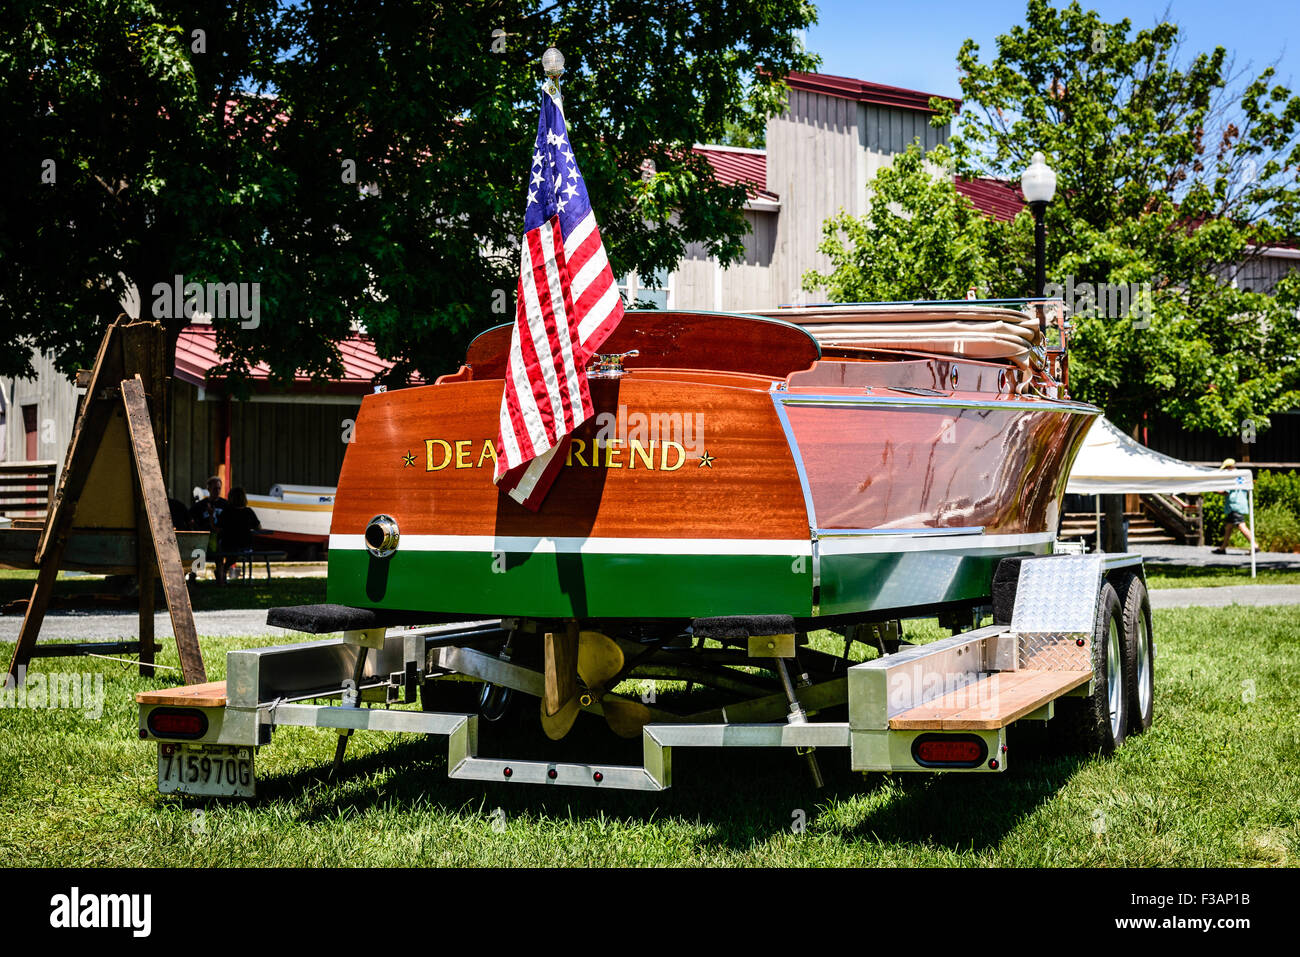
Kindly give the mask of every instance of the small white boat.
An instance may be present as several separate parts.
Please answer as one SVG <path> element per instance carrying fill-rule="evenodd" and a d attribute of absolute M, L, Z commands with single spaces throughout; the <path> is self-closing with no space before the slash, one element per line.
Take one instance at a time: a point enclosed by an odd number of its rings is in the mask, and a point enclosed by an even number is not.
<path fill-rule="evenodd" d="M 297 542 L 323 545 L 327 543 L 332 516 L 335 487 L 276 484 L 271 487 L 269 496 L 248 494 L 248 506 L 253 509 L 261 524 L 263 536 L 286 542 Z"/>

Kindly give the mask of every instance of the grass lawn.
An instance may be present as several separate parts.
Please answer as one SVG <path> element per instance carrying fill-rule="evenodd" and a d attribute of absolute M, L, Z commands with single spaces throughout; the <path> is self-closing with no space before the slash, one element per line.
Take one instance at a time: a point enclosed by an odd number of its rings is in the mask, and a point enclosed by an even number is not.
<path fill-rule="evenodd" d="M 1154 728 L 1108 760 L 1050 757 L 1031 728 L 1012 728 L 1010 771 L 1001 775 L 856 775 L 839 748 L 820 751 L 827 788 L 812 791 L 798 757 L 778 751 L 675 751 L 674 787 L 659 796 L 448 781 L 444 740 L 368 733 L 355 736 L 339 783 L 324 780 L 335 742 L 329 732 L 285 729 L 258 755 L 259 799 L 255 802 L 185 800 L 156 794 L 154 747 L 137 739 L 133 692 L 165 682 L 140 680 L 130 668 L 92 659 L 41 659 L 40 670 L 90 670 L 105 675 L 105 711 L 98 721 L 75 711 L 0 710 L 0 858 L 9 866 L 155 865 L 198 866 L 824 865 L 877 866 L 945 865 L 1296 866 L 1300 859 L 1300 631 L 1294 607 L 1157 610 L 1157 716 Z M 578 748 L 592 760 L 635 760 L 640 744 L 612 743 L 598 719 L 583 716 L 565 748 Z M 263 639 L 206 639 L 210 676 L 222 678 L 226 649 L 259 644 Z M 502 753 L 533 757 L 516 741 Z M 174 664 L 175 650 L 163 644 L 161 661 Z"/>
<path fill-rule="evenodd" d="M 1248 567 L 1220 566 L 1199 567 L 1153 564 L 1147 561 L 1145 568 L 1149 586 L 1154 589 L 1201 587 L 1217 587 L 1237 585 L 1263 585 L 1300 584 L 1300 570 L 1258 569 L 1256 579 L 1251 579 Z"/>

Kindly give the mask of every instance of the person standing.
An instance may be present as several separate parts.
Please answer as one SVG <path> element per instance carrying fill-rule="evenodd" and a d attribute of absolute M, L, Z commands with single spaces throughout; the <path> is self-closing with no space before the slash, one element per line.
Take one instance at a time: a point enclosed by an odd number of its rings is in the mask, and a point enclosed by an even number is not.
<path fill-rule="evenodd" d="M 1240 530 L 1253 551 L 1259 551 L 1249 527 L 1250 502 L 1248 493 L 1243 488 L 1235 488 L 1227 493 L 1225 506 L 1226 510 L 1221 545 L 1212 550 L 1212 554 L 1226 554 L 1226 550 L 1234 530 Z M 1235 460 L 1230 458 L 1223 461 L 1220 469 L 1233 469 L 1236 465 Z"/>

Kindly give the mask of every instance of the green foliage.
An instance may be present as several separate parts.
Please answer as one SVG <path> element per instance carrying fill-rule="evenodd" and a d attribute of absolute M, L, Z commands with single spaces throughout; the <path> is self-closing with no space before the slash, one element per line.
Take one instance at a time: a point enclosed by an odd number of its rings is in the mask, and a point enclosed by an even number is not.
<path fill-rule="evenodd" d="M 1071 389 L 1076 396 L 1100 405 L 1126 430 L 1151 411 L 1165 412 L 1188 428 L 1232 434 L 1248 419 L 1262 432 L 1271 414 L 1300 404 L 1300 277 L 1293 273 L 1270 296 L 1231 285 L 1249 267 L 1258 249 L 1300 232 L 1300 98 L 1274 82 L 1271 67 L 1238 89 L 1224 48 L 1183 57 L 1179 28 L 1168 21 L 1137 31 L 1127 19 L 1111 23 L 1075 2 L 1061 8 L 1029 0 L 1024 23 L 997 37 L 995 54 L 985 61 L 973 40 L 958 53 L 963 99 L 960 128 L 949 142 L 958 173 L 1016 179 L 1039 149 L 1058 173 L 1057 197 L 1047 208 L 1049 281 L 1082 283 L 1151 283 L 1154 306 L 1148 329 L 1127 318 L 1093 318 L 1079 321 L 1071 356 Z M 937 123 L 954 118 L 950 102 L 936 99 Z M 1001 282 L 1009 295 L 1021 277 L 1007 274 Z"/>
<path fill-rule="evenodd" d="M 139 0 L 16 0 L 0 8 L 0 162 L 8 193 L 0 211 L 0 307 L 9 348 L 0 355 L 0 374 L 28 373 L 28 349 L 53 349 L 64 371 L 88 361 L 130 280 L 139 287 L 143 315 L 151 315 L 156 282 L 259 282 L 261 323 L 256 330 L 218 319 L 219 345 L 234 376 L 262 360 L 280 377 L 341 371 L 333 341 L 359 323 L 374 336 L 381 354 L 402 360 L 396 373 L 432 376 L 454 366 L 469 336 L 506 318 L 499 306 L 514 293 L 526 169 L 537 121 L 541 52 L 554 43 L 567 58 L 563 87 L 570 132 L 614 270 L 648 275 L 675 265 L 685 244 L 699 242 L 725 263 L 742 255 L 744 187 L 720 185 L 690 146 L 733 129 L 754 133 L 782 100 L 784 74 L 816 64 L 792 39 L 816 16 L 808 0 L 707 0 L 648 6 L 637 0 L 475 0 L 379 4 L 358 0 L 322 5 L 273 0 L 186 3 Z M 173 341 L 185 321 L 168 322 Z"/>
<path fill-rule="evenodd" d="M 1261 550 L 1275 552 L 1289 552 L 1300 551 L 1300 517 L 1280 503 L 1267 504 L 1257 508 L 1255 531 L 1257 543 Z M 1239 531 L 1236 537 L 1241 538 Z"/>
<path fill-rule="evenodd" d="M 869 186 L 868 213 L 858 218 L 843 212 L 825 223 L 818 251 L 832 259 L 830 273 L 811 271 L 802 278 L 806 291 L 824 288 L 833 301 L 863 301 L 964 298 L 972 285 L 984 294 L 1005 295 L 1002 285 L 1008 275 L 1018 275 L 1032 246 L 1032 220 L 1024 214 L 1011 224 L 988 219 L 957 191 L 949 171 L 951 156 L 942 145 L 925 154 L 916 141 L 888 167 L 881 169 Z"/>
<path fill-rule="evenodd" d="M 1293 514 L 1300 517 L 1300 474 L 1295 471 L 1276 472 L 1266 470 L 1258 473 L 1254 485 L 1254 495 L 1261 508 L 1275 504 L 1283 506 Z"/>
<path fill-rule="evenodd" d="M 730 122 L 725 125 L 723 136 L 717 141 L 721 144 L 736 147 L 762 149 L 765 145 L 765 128 L 761 128 L 755 131 L 738 123 Z"/>
<path fill-rule="evenodd" d="M 1205 539 L 1208 544 L 1217 545 L 1221 540 L 1226 512 L 1226 497 L 1224 493 L 1205 493 L 1202 497 L 1202 519 Z"/>

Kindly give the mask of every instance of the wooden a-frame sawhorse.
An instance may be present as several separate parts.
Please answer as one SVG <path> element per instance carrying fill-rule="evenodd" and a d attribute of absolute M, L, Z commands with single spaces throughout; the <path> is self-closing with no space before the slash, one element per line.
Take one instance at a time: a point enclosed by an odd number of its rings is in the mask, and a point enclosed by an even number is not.
<path fill-rule="evenodd" d="M 38 572 L 8 672 L 19 683 L 31 658 L 40 654 L 37 640 L 70 537 L 79 529 L 113 533 L 135 541 L 134 568 L 139 584 L 139 658 L 141 675 L 154 675 L 154 583 L 161 579 L 185 683 L 204 683 L 206 675 L 164 483 L 159 450 L 165 448 L 163 408 L 167 379 L 162 325 L 155 322 L 132 322 L 122 315 L 107 331 L 90 374 L 51 509 L 48 514 L 35 557 Z M 77 645 L 59 647 L 59 655 L 77 654 Z"/>

